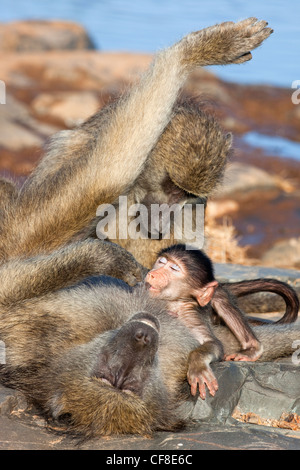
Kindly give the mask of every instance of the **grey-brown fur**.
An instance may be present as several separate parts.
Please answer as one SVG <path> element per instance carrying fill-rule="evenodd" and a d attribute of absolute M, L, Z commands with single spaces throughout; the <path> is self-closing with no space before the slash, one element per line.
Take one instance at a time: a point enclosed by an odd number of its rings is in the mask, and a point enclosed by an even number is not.
<path fill-rule="evenodd" d="M 144 169 L 127 195 L 128 199 L 128 206 L 139 203 L 144 205 L 150 213 L 152 204 L 184 205 L 187 201 L 191 204 L 205 203 L 209 195 L 213 193 L 221 182 L 227 160 L 230 153 L 232 139 L 231 134 L 224 134 L 219 124 L 215 119 L 204 112 L 191 102 L 187 102 L 175 107 L 170 121 L 147 160 Z M 131 252 L 138 261 L 149 268 L 153 265 L 157 254 L 161 249 L 175 242 L 174 233 L 174 223 L 172 220 L 170 235 L 165 239 L 161 238 L 157 240 L 147 235 L 146 239 L 140 238 L 136 240 L 129 237 L 125 239 L 112 239 L 119 244 Z M 182 237 L 179 241 L 186 241 Z"/>
<path fill-rule="evenodd" d="M 252 18 L 241 22 L 217 25 L 187 36 L 176 44 L 157 55 L 152 66 L 137 86 L 115 104 L 77 129 L 60 133 L 52 138 L 44 158 L 16 196 L 14 192 L 10 202 L 2 212 L 0 248 L 2 263 L 0 275 L 0 338 L 6 345 L 6 364 L 1 366 L 0 377 L 2 382 L 20 389 L 51 419 L 67 422 L 71 430 L 89 436 L 119 433 L 134 433 L 149 434 L 158 429 L 175 429 L 183 423 L 179 405 L 184 403 L 186 417 L 194 406 L 195 398 L 191 397 L 186 379 L 188 354 L 198 345 L 187 329 L 164 312 L 163 305 L 152 302 L 141 288 L 131 289 L 120 281 L 118 286 L 79 284 L 88 277 L 106 273 L 132 284 L 143 276 L 143 269 L 131 255 L 119 246 L 101 241 L 85 239 L 85 229 L 94 218 L 99 204 L 116 202 L 119 195 L 131 193 L 136 183 L 146 169 L 148 159 L 154 161 L 159 150 L 164 163 L 159 169 L 159 173 L 176 171 L 169 180 L 163 179 L 164 194 L 173 197 L 172 184 L 181 190 L 195 190 L 196 195 L 207 195 L 221 175 L 229 144 L 229 138 L 222 135 L 214 123 L 199 115 L 197 122 L 209 139 L 212 152 L 208 159 L 217 158 L 217 174 L 213 176 L 206 170 L 198 190 L 198 177 L 189 181 L 195 155 L 191 155 L 191 164 L 186 163 L 186 148 L 173 157 L 169 151 L 161 152 L 160 146 L 177 118 L 174 108 L 179 92 L 190 72 L 197 66 L 212 64 L 240 63 L 252 58 L 249 51 L 260 45 L 272 32 L 264 22 Z M 111 384 L 122 374 L 136 392 L 129 393 Z M 180 158 L 187 169 L 186 181 L 179 179 Z M 160 321 L 159 332 L 151 328 L 151 314 Z M 113 371 L 105 370 L 106 377 L 100 377 L 101 372 L 111 366 Z M 147 370 L 143 382 L 138 374 Z M 143 368 L 142 372 L 136 358 L 140 357 Z M 130 321 L 131 316 L 139 312 L 139 316 Z M 200 164 L 205 166 L 205 159 L 201 158 Z M 129 358 L 122 353 L 129 350 Z"/>
<path fill-rule="evenodd" d="M 79 128 L 69 131 L 62 131 L 52 138 L 45 157 L 21 189 L 16 207 L 7 215 L 6 229 L 1 239 L 0 251 L 4 259 L 26 253 L 31 255 L 40 252 L 50 252 L 61 245 L 69 242 L 76 233 L 80 233 L 94 219 L 98 205 L 115 202 L 119 195 L 127 193 L 144 170 L 147 159 L 172 117 L 175 103 L 189 73 L 197 66 L 217 64 L 239 63 L 250 59 L 249 51 L 259 46 L 272 32 L 265 21 L 257 21 L 254 17 L 238 23 L 227 23 L 215 26 L 190 34 L 174 45 L 158 53 L 152 65 L 136 86 L 107 111 L 100 113 Z M 168 152 L 164 155 L 166 167 L 172 165 L 172 154 Z M 189 155 L 184 155 L 183 167 L 188 167 L 187 162 Z M 202 183 L 201 193 L 209 194 Z M 175 159 L 178 166 L 180 156 Z M 221 144 L 225 137 L 220 136 Z M 219 165 L 222 171 L 222 160 Z"/>
<path fill-rule="evenodd" d="M 195 398 L 191 397 L 186 379 L 188 354 L 199 345 L 183 325 L 164 311 L 163 304 L 149 299 L 142 286 L 131 291 L 125 284 L 118 283 L 107 278 L 103 285 L 83 285 L 50 293 L 38 298 L 21 300 L 2 310 L 0 326 L 2 339 L 7 347 L 7 365 L 2 368 L 1 380 L 8 385 L 21 389 L 49 418 L 65 423 L 65 419 L 68 415 L 67 426 L 71 424 L 70 431 L 89 436 L 122 433 L 135 433 L 148 434 L 158 429 L 175 430 L 184 422 L 180 410 L 187 416 L 193 409 Z M 128 394 L 119 389 L 101 381 L 94 375 L 102 350 L 111 336 L 123 326 L 137 312 L 146 312 L 158 318 L 160 323 L 158 348 L 153 361 L 148 368 L 148 375 L 140 394 Z M 289 325 L 278 325 L 272 328 L 268 326 L 256 327 L 255 332 L 265 348 L 261 360 L 270 360 L 293 352 L 292 341 L 299 338 L 300 329 Z M 217 327 L 213 331 L 221 340 L 227 353 L 240 347 L 227 328 Z M 121 371 L 125 355 L 116 350 L 117 362 Z M 284 332 L 288 332 L 288 338 L 284 341 Z"/>

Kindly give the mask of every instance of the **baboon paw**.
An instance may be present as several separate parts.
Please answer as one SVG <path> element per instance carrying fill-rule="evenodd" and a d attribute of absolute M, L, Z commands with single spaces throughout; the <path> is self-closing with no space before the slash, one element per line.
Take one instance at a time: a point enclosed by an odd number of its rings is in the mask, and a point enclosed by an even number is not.
<path fill-rule="evenodd" d="M 146 274 L 146 272 L 145 268 L 136 261 L 131 260 L 127 265 L 127 266 L 123 271 L 118 273 L 116 277 L 118 277 L 131 286 L 135 286 L 135 285 L 143 280 Z"/>
<path fill-rule="evenodd" d="M 130 286 L 134 286 L 140 282 L 142 281 L 143 275 L 142 277 L 142 273 L 139 269 L 139 271 L 136 270 L 135 272 L 130 272 L 124 273 L 119 277 Z"/>
<path fill-rule="evenodd" d="M 133 255 L 124 248 L 114 243 L 108 243 L 106 246 L 107 250 L 107 254 L 110 258 L 110 264 L 105 273 L 105 274 L 122 280 L 131 286 L 135 286 L 139 282 L 143 281 L 147 273 L 147 269 L 143 266 L 135 259 Z"/>
<path fill-rule="evenodd" d="M 183 62 L 192 66 L 203 65 L 210 65 L 238 63 L 246 62 L 252 58 L 251 51 L 260 45 L 274 31 L 266 26 L 269 24 L 265 21 L 253 17 L 236 23 L 230 22 L 221 23 L 190 34 L 184 38 L 182 42 L 183 50 Z"/>
<path fill-rule="evenodd" d="M 273 33 L 273 29 L 267 27 L 268 23 L 263 20 L 257 20 L 257 18 L 249 18 L 247 19 L 235 24 L 236 29 L 233 35 L 234 45 L 232 53 L 233 52 L 232 63 L 242 63 L 252 59 L 252 55 L 250 51 L 256 48 L 261 45 L 263 41 L 269 37 Z"/>
<path fill-rule="evenodd" d="M 191 394 L 195 397 L 199 388 L 199 394 L 201 399 L 205 400 L 206 396 L 206 386 L 211 396 L 215 396 L 218 389 L 218 384 L 217 380 L 210 367 L 201 369 L 197 372 L 192 372 L 189 370 L 187 375 L 188 381 L 191 387 Z"/>

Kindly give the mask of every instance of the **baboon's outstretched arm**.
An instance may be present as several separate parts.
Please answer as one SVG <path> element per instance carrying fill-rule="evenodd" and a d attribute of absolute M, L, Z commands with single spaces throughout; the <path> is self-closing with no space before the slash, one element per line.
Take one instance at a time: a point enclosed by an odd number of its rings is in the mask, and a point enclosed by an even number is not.
<path fill-rule="evenodd" d="M 260 45 L 273 31 L 266 27 L 266 22 L 251 18 L 234 24 L 230 22 L 208 28 L 188 35 L 173 46 L 163 51 L 157 55 L 151 67 L 141 80 L 139 85 L 133 88 L 116 106 L 105 124 L 101 123 L 101 115 L 98 124 L 100 131 L 93 134 L 84 126 L 74 131 L 65 131 L 52 140 L 50 151 L 51 158 L 38 168 L 21 191 L 16 209 L 6 224 L 9 228 L 2 238 L 9 254 L 18 255 L 25 251 L 30 254 L 52 250 L 70 240 L 73 234 L 78 232 L 94 217 L 98 204 L 113 202 L 118 195 L 128 190 L 142 170 L 148 155 L 170 119 L 173 106 L 180 90 L 190 72 L 197 66 L 245 62 L 251 58 L 250 50 Z M 45 172 L 45 167 L 53 160 L 53 167 Z M 93 128 L 98 125 L 93 121 Z"/>
<path fill-rule="evenodd" d="M 141 266 L 137 263 L 132 255 L 117 245 L 103 241 L 90 239 L 80 242 L 74 243 L 45 255 L 38 255 L 34 257 L 9 261 L 0 267 L 0 305 L 7 306 L 22 300 L 40 296 L 59 289 L 73 285 L 90 276 L 103 274 L 119 278 L 132 285 L 141 280 Z"/>

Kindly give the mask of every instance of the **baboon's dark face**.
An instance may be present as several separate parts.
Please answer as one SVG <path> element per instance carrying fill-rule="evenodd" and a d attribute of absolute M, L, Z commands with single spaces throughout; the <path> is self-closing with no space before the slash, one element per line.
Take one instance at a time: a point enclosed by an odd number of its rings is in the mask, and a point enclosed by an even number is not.
<path fill-rule="evenodd" d="M 159 322 L 154 316 L 148 313 L 143 312 L 135 315 L 121 328 L 117 330 L 102 348 L 92 371 L 92 376 L 113 387 L 122 391 L 136 394 L 142 397 L 143 393 L 143 387 L 149 377 L 151 369 L 154 364 L 158 347 L 159 331 Z"/>
<path fill-rule="evenodd" d="M 59 372 L 56 366 L 53 375 L 47 377 L 51 391 L 48 396 L 47 403 L 51 415 L 63 425 L 71 423 L 73 431 L 90 436 L 94 436 L 129 433 L 148 435 L 155 429 L 174 429 L 182 423 L 175 415 L 164 381 L 161 376 L 158 357 L 159 335 L 160 326 L 156 317 L 151 314 L 142 312 L 135 315 L 118 330 L 109 331 L 100 335 L 88 344 L 76 347 L 60 361 Z"/>

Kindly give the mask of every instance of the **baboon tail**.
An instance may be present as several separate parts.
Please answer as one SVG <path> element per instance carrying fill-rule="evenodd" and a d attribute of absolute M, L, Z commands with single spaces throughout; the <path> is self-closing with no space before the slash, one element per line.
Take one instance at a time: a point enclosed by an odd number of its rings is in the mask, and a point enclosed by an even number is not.
<path fill-rule="evenodd" d="M 285 302 L 286 306 L 285 314 L 276 323 L 282 324 L 291 323 L 297 320 L 299 309 L 299 299 L 295 290 L 286 283 L 275 279 L 266 279 L 261 279 L 249 280 L 226 284 L 226 286 L 232 293 L 238 297 L 259 292 L 272 292 L 281 296 Z"/>

